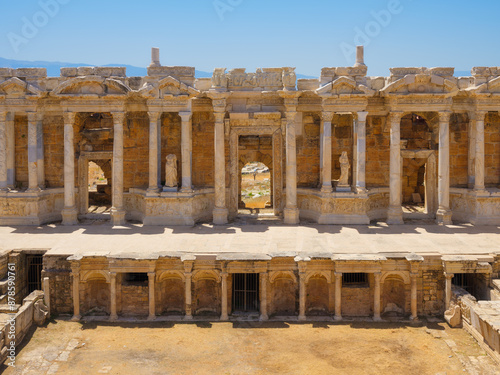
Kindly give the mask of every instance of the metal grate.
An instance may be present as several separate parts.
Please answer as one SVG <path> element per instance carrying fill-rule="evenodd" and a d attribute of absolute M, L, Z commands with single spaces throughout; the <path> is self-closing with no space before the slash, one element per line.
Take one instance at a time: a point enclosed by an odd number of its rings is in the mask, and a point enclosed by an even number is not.
<path fill-rule="evenodd" d="M 345 285 L 358 285 L 363 286 L 368 284 L 368 278 L 366 273 L 343 273 L 342 278 L 342 284 Z"/>
<path fill-rule="evenodd" d="M 233 274 L 233 297 L 232 299 L 233 311 L 244 312 L 248 312 L 259 311 L 259 274 L 248 273 L 250 274 Z"/>
<path fill-rule="evenodd" d="M 475 291 L 474 284 L 474 276 L 473 274 L 461 273 L 457 273 L 459 274 L 454 274 L 454 276 L 452 279 L 452 284 L 462 288 L 472 295 L 474 295 Z"/>
<path fill-rule="evenodd" d="M 28 294 L 36 290 L 41 290 L 41 275 L 43 267 L 43 254 L 35 254 L 31 255 L 27 255 L 26 259 L 28 272 L 27 276 L 27 280 Z"/>

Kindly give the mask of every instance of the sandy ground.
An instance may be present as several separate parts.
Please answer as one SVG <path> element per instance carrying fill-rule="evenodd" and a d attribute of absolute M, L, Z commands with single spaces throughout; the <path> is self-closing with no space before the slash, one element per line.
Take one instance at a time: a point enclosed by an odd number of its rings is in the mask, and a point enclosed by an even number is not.
<path fill-rule="evenodd" d="M 416 375 L 487 374 L 500 373 L 491 360 L 480 348 L 471 336 L 461 329 L 451 329 L 444 323 L 425 323 L 418 327 L 412 327 L 395 323 L 345 322 L 339 324 L 315 323 L 302 324 L 273 322 L 263 323 L 248 322 L 214 323 L 204 322 L 191 324 L 162 322 L 152 323 L 79 323 L 57 320 L 44 327 L 36 329 L 18 355 L 15 368 L 3 368 L 5 375 L 22 374 L 164 374 L 394 374 Z"/>

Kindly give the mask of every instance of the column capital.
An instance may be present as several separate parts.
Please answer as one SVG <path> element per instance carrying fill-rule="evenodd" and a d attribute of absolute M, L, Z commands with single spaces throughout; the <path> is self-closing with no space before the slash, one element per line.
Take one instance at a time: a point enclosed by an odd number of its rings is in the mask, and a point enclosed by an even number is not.
<path fill-rule="evenodd" d="M 373 274 L 376 280 L 378 278 L 379 280 L 382 274 L 382 272 L 380 271 L 376 271 L 378 272 L 373 272 Z"/>
<path fill-rule="evenodd" d="M 388 115 L 388 120 L 389 120 L 391 124 L 396 123 L 400 124 L 401 119 L 403 116 L 403 112 L 401 112 L 391 111 Z"/>
<path fill-rule="evenodd" d="M 189 122 L 192 118 L 193 113 L 190 111 L 182 111 L 178 113 L 181 118 L 181 121 L 184 122 Z"/>
<path fill-rule="evenodd" d="M 70 274 L 73 278 L 79 278 L 80 274 L 79 271 L 74 272 L 73 270 Z"/>
<path fill-rule="evenodd" d="M 229 274 L 227 271 L 222 271 L 220 274 L 222 278 L 227 278 Z"/>
<path fill-rule="evenodd" d="M 417 278 L 419 274 L 418 272 L 410 272 L 410 278 Z"/>
<path fill-rule="evenodd" d="M 357 115 L 357 121 L 360 122 L 366 122 L 366 119 L 369 113 L 370 112 L 365 111 L 361 111 L 356 113 Z"/>
<path fill-rule="evenodd" d="M 331 123 L 333 119 L 335 112 L 331 111 L 322 111 L 321 115 L 322 121 L 326 122 L 330 122 Z"/>
<path fill-rule="evenodd" d="M 224 112 L 214 112 L 215 122 L 218 123 L 223 123 L 225 118 L 226 113 Z"/>
<path fill-rule="evenodd" d="M 146 273 L 148 274 L 148 278 L 155 277 L 156 273 L 157 272 L 154 271 Z"/>
<path fill-rule="evenodd" d="M 343 274 L 344 273 L 340 272 L 335 271 L 334 274 L 335 278 L 337 279 L 342 277 Z"/>
<path fill-rule="evenodd" d="M 451 280 L 454 276 L 454 274 L 452 273 L 445 272 L 444 275 L 446 279 Z"/>
<path fill-rule="evenodd" d="M 112 278 L 116 278 L 117 272 L 109 272 L 110 277 Z"/>
<path fill-rule="evenodd" d="M 73 125 L 75 121 L 76 113 L 74 112 L 63 112 L 64 125 L 69 124 Z"/>
<path fill-rule="evenodd" d="M 450 116 L 451 118 L 452 112 L 450 111 L 442 111 L 438 113 L 439 118 L 439 122 L 442 123 L 448 123 L 450 120 Z"/>
<path fill-rule="evenodd" d="M 158 121 L 160 119 L 162 112 L 160 111 L 151 111 L 151 110 L 147 112 L 151 123 L 151 121 Z"/>
<path fill-rule="evenodd" d="M 474 120 L 479 121 L 485 121 L 485 118 L 488 113 L 488 111 L 484 110 L 477 110 L 473 112 L 472 111 L 472 116 L 470 117 L 474 116 Z"/>
<path fill-rule="evenodd" d="M 124 120 L 125 116 L 125 112 L 111 112 L 113 119 L 113 123 L 116 124 L 122 124 Z"/>
<path fill-rule="evenodd" d="M 38 112 L 27 112 L 28 122 L 36 122 L 40 120 L 41 118 L 41 114 Z"/>

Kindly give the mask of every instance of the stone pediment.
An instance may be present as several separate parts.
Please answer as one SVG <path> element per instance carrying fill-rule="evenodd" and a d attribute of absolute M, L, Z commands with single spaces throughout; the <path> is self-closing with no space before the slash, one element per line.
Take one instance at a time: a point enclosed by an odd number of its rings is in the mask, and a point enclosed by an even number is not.
<path fill-rule="evenodd" d="M 471 89 L 472 92 L 478 94 L 500 94 L 500 77 L 496 77 L 488 82 L 480 85 L 477 87 Z"/>
<path fill-rule="evenodd" d="M 453 96 L 457 94 L 459 89 L 456 83 L 451 80 L 432 74 L 409 74 L 388 85 L 380 91 L 382 95 L 386 96 L 403 95 L 438 95 Z"/>
<path fill-rule="evenodd" d="M 57 95 L 84 96 L 88 95 L 95 96 L 119 96 L 126 95 L 132 90 L 126 85 L 118 80 L 100 77 L 85 76 L 81 77 L 73 78 L 63 83 L 52 92 Z"/>
<path fill-rule="evenodd" d="M 164 78 L 157 82 L 153 83 L 146 83 L 139 91 L 140 95 L 150 98 L 157 98 L 164 99 L 162 98 L 185 97 L 193 97 L 199 94 L 200 91 L 181 82 L 175 78 L 171 76 L 168 77 Z"/>
<path fill-rule="evenodd" d="M 16 97 L 16 98 L 28 96 L 33 95 L 37 96 L 41 95 L 42 91 L 30 84 L 16 77 L 14 77 L 5 81 L 0 84 L 0 95 L 5 95 L 8 97 Z"/>
<path fill-rule="evenodd" d="M 342 76 L 337 78 L 331 82 L 323 86 L 316 90 L 316 93 L 321 96 L 373 96 L 375 93 L 375 91 L 362 84 L 358 84 L 355 80 L 351 78 L 346 76 Z"/>

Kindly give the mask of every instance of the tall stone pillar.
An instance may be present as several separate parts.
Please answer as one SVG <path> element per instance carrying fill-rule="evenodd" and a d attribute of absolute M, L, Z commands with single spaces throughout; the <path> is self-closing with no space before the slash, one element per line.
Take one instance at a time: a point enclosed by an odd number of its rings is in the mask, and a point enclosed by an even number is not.
<path fill-rule="evenodd" d="M 445 285 L 445 310 L 448 310 L 450 306 L 452 290 L 452 280 L 454 276 L 454 274 L 449 273 L 445 272 L 445 280 L 446 278 Z"/>
<path fill-rule="evenodd" d="M 50 292 L 50 278 L 48 277 L 44 277 L 43 280 L 43 286 L 44 298 L 44 302 L 47 307 L 48 312 L 48 316 L 52 315 L 51 314 Z"/>
<path fill-rule="evenodd" d="M 80 276 L 79 271 L 78 269 L 74 269 L 71 274 L 72 276 L 73 282 L 73 286 L 72 291 L 73 301 L 74 313 L 72 319 L 73 321 L 77 321 L 81 319 L 80 310 L 80 300 L 79 296 L 80 288 Z"/>
<path fill-rule="evenodd" d="M 181 147 L 182 169 L 182 183 L 181 192 L 192 192 L 192 124 L 192 112 L 190 111 L 188 112 L 179 112 L 182 121 L 181 134 Z"/>
<path fill-rule="evenodd" d="M 322 136 L 321 140 L 322 150 L 321 160 L 322 182 L 321 192 L 327 194 L 332 192 L 332 124 L 333 112 L 322 112 Z"/>
<path fill-rule="evenodd" d="M 110 321 L 115 321 L 118 319 L 116 301 L 116 272 L 110 272 Z"/>
<path fill-rule="evenodd" d="M 341 309 L 341 301 L 342 279 L 342 273 L 340 272 L 336 272 L 334 273 L 335 277 L 335 314 L 334 319 L 338 321 L 342 320 Z"/>
<path fill-rule="evenodd" d="M 478 111 L 476 114 L 476 122 L 475 155 L 475 164 L 474 168 L 475 174 L 474 190 L 478 193 L 485 193 L 485 148 L 484 129 L 486 112 Z"/>
<path fill-rule="evenodd" d="M 268 274 L 267 272 L 263 272 L 259 274 L 259 278 L 260 286 L 259 284 L 260 304 L 260 320 L 263 321 L 267 321 L 268 319 L 267 304 L 267 292 Z"/>
<path fill-rule="evenodd" d="M 36 140 L 37 148 L 37 173 L 38 187 L 41 189 L 45 189 L 45 176 L 44 153 L 44 145 L 43 122 L 43 114 L 39 114 L 37 117 L 37 142 Z"/>
<path fill-rule="evenodd" d="M 37 163 L 38 159 L 37 152 L 37 139 L 38 123 L 39 115 L 35 112 L 29 112 L 28 115 L 28 192 L 35 192 L 39 191 L 38 182 L 38 172 Z"/>
<path fill-rule="evenodd" d="M 228 284 L 227 286 L 228 272 L 224 270 L 221 274 L 221 313 L 220 320 L 223 321 L 227 321 L 229 317 L 228 316 Z"/>
<path fill-rule="evenodd" d="M 373 320 L 376 321 L 380 321 L 381 319 L 381 272 L 375 272 L 374 275 L 374 279 L 375 283 L 374 288 L 374 315 Z"/>
<path fill-rule="evenodd" d="M 113 157 L 112 180 L 112 197 L 111 220 L 113 226 L 125 225 L 125 214 L 123 197 L 124 193 L 123 188 L 124 184 L 123 163 L 123 124 L 125 116 L 125 112 L 112 112 L 113 120 L 114 133 L 113 148 Z"/>
<path fill-rule="evenodd" d="M 410 274 L 411 280 L 411 320 L 418 320 L 418 315 L 417 296 L 417 281 L 418 273 L 413 273 L 413 272 Z"/>
<path fill-rule="evenodd" d="M 451 112 L 439 112 L 439 138 L 438 185 L 438 209 L 436 215 L 436 222 L 439 224 L 448 225 L 452 224 L 452 213 L 450 209 L 450 195 L 449 197 L 450 179 L 449 174 L 450 168 L 449 163 L 450 159 L 449 154 L 449 123 Z"/>
<path fill-rule="evenodd" d="M 390 125 L 390 202 L 388 212 L 387 224 L 403 224 L 402 199 L 401 164 L 400 133 L 400 124 L 402 113 L 400 112 L 391 112 L 388 118 Z"/>
<path fill-rule="evenodd" d="M 299 272 L 299 312 L 298 321 L 302 321 L 306 320 L 306 276 L 305 272 Z"/>
<path fill-rule="evenodd" d="M 226 206 L 226 200 L 225 157 L 225 141 L 224 124 L 225 112 L 216 112 L 215 115 L 215 190 L 215 207 L 213 211 L 213 223 L 220 225 L 227 224 L 228 220 L 228 210 Z"/>
<path fill-rule="evenodd" d="M 77 225 L 77 211 L 75 203 L 75 160 L 74 137 L 74 127 L 73 129 L 76 114 L 71 112 L 66 112 L 63 114 L 64 118 L 64 203 L 64 208 L 61 213 L 62 215 L 62 225 Z"/>
<path fill-rule="evenodd" d="M 366 119 L 369 112 L 358 112 L 357 115 L 358 119 L 356 125 L 357 141 L 357 145 L 356 149 L 357 153 L 356 162 L 356 190 L 358 193 L 362 193 L 366 192 Z"/>
<path fill-rule="evenodd" d="M 7 145 L 7 131 L 6 122 L 7 112 L 0 112 L 0 192 L 4 191 L 9 191 L 8 185 L 7 168 L 7 152 L 8 154 Z"/>
<path fill-rule="evenodd" d="M 15 117 L 13 112 L 7 112 L 6 117 L 6 129 L 7 153 L 6 157 L 7 169 L 7 186 L 11 189 L 15 189 L 15 134 L 14 121 Z"/>
<path fill-rule="evenodd" d="M 285 224 L 295 225 L 299 223 L 299 211 L 297 205 L 297 185 L 296 140 L 296 108 L 298 104 L 297 93 L 291 93 L 291 95 L 285 97 L 286 133 L 286 202 L 284 212 L 284 220 Z M 324 155 L 327 150 L 323 150 Z"/>
<path fill-rule="evenodd" d="M 149 186 L 147 192 L 150 195 L 156 195 L 159 191 L 158 179 L 159 163 L 158 155 L 159 143 L 158 131 L 159 125 L 159 121 L 161 116 L 161 112 L 155 111 L 148 112 L 150 122 L 149 129 Z"/>
<path fill-rule="evenodd" d="M 184 266 L 185 272 L 184 271 L 185 279 L 185 315 L 184 320 L 193 320 L 192 309 L 192 272 L 193 262 L 184 262 Z"/>
<path fill-rule="evenodd" d="M 155 303 L 155 272 L 148 272 L 148 277 L 149 303 L 149 313 L 148 320 L 155 320 L 156 318 Z"/>

